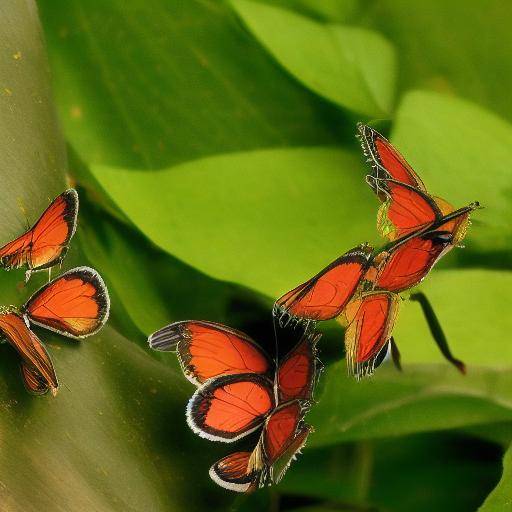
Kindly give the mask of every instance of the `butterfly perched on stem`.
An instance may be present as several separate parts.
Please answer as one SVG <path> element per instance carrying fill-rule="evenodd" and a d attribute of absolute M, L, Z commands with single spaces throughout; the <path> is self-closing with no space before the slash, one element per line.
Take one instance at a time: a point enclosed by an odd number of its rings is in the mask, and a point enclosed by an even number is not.
<path fill-rule="evenodd" d="M 17 238 L 0 248 L 0 266 L 7 270 L 16 269 L 23 266 L 27 267 L 26 276 L 27 282 L 32 272 L 48 269 L 61 263 L 66 255 L 70 241 L 75 232 L 79 205 L 78 195 L 75 189 L 68 189 L 56 198 L 52 202 L 37 221 L 34 226 Z"/>
<path fill-rule="evenodd" d="M 30 325 L 36 325 L 68 337 L 80 339 L 90 336 L 98 332 L 108 319 L 110 302 L 107 289 L 99 274 L 89 267 L 78 267 L 63 274 L 36 291 L 20 309 L 14 307 L 4 308 L 0 313 L 0 333 L 17 351 L 21 358 L 22 378 L 27 390 L 35 394 L 43 394 L 50 390 L 55 395 L 58 389 L 58 382 L 50 356 L 35 333 L 31 330 Z"/>
<path fill-rule="evenodd" d="M 152 334 L 148 340 L 151 348 L 161 351 L 175 351 L 185 376 L 198 387 L 187 405 L 186 416 L 190 428 L 198 435 L 209 440 L 229 443 L 242 438 L 259 429 L 261 433 L 254 449 L 248 452 L 236 452 L 215 463 L 210 470 L 210 474 L 215 482 L 228 489 L 245 492 L 279 481 L 295 454 L 304 444 L 311 428 L 302 421 L 312 401 L 314 387 L 319 368 L 316 353 L 316 344 L 320 335 L 306 332 L 292 350 L 277 364 L 257 343 L 244 333 L 218 323 L 199 321 L 184 321 L 171 324 Z"/>

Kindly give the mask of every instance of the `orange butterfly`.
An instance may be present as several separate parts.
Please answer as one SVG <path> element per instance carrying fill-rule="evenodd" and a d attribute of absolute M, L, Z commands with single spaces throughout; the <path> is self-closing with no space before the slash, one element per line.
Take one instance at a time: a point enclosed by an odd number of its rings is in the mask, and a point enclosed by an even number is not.
<path fill-rule="evenodd" d="M 13 241 L 0 248 L 0 265 L 7 270 L 27 266 L 26 281 L 32 272 L 48 269 L 62 262 L 68 249 L 69 243 L 76 230 L 77 217 L 79 204 L 78 195 L 74 189 L 69 189 L 57 197 L 44 212 L 32 228 Z"/>
<path fill-rule="evenodd" d="M 388 140 L 375 130 L 366 125 L 359 123 L 357 127 L 364 155 L 372 167 L 372 174 L 367 176 L 367 182 L 382 202 L 377 218 L 377 226 L 380 233 L 386 238 L 393 240 L 412 234 L 417 234 L 423 230 L 438 230 L 452 233 L 451 246 L 458 245 L 465 236 L 469 221 L 470 212 L 480 207 L 478 202 L 472 203 L 465 207 L 455 210 L 453 206 L 443 199 L 429 195 L 423 182 L 401 154 Z"/>
<path fill-rule="evenodd" d="M 244 492 L 278 481 L 283 475 L 294 454 L 302 447 L 310 430 L 302 421 L 311 401 L 317 373 L 316 343 L 321 335 L 305 334 L 298 343 L 283 359 L 277 367 L 260 346 L 244 333 L 218 323 L 198 321 L 175 322 L 152 334 L 148 340 L 151 348 L 161 351 L 176 351 L 185 376 L 199 387 L 187 405 L 187 421 L 192 430 L 200 436 L 212 441 L 233 442 L 262 427 L 262 432 L 253 452 L 237 452 L 220 460 L 211 467 L 210 474 L 215 482 L 228 489 Z"/>
<path fill-rule="evenodd" d="M 32 323 L 68 337 L 79 339 L 90 336 L 98 332 L 108 319 L 109 311 L 109 295 L 104 282 L 96 271 L 88 267 L 80 267 L 68 271 L 44 286 L 34 294 L 19 311 L 12 307 L 4 309 L 0 314 L 0 332 L 18 352 L 22 360 L 22 377 L 27 390 L 36 394 L 42 394 L 50 390 L 55 395 L 58 389 L 58 382 L 51 359 L 38 338 L 29 327 Z"/>
<path fill-rule="evenodd" d="M 310 279 L 279 298 L 275 303 L 273 309 L 273 315 L 279 319 L 280 323 L 284 325 L 292 319 L 298 322 L 307 323 L 328 320 L 335 318 L 340 314 L 351 299 L 359 286 L 370 264 L 373 248 L 366 244 L 361 244 L 347 252 Z"/>

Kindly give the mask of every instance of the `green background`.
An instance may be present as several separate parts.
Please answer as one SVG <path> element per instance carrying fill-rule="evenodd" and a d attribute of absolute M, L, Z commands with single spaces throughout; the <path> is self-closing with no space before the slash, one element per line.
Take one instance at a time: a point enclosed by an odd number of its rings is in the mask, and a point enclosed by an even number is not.
<path fill-rule="evenodd" d="M 511 317 L 508 310 L 512 297 L 512 120 L 511 9 L 506 0 L 422 0 L 413 3 L 402 0 L 87 0 L 5 0 L 0 7 L 0 243 L 7 242 L 36 220 L 49 201 L 70 184 L 80 192 L 79 227 L 64 268 L 87 263 L 101 271 L 112 296 L 112 321 L 98 336 L 78 343 L 40 332 L 53 357 L 62 386 L 58 397 L 28 397 L 19 378 L 16 353 L 3 344 L 0 365 L 0 510 L 9 512 L 142 511 L 433 511 L 512 511 L 512 373 Z M 433 304 L 455 354 L 468 364 L 468 376 L 460 376 L 437 352 L 418 304 L 404 300 L 395 332 L 405 368 L 402 374 L 385 364 L 372 379 L 358 384 L 346 377 L 341 328 L 334 323 L 322 327 L 321 356 L 326 366 L 308 420 L 316 429 L 303 453 L 279 486 L 242 497 L 217 487 L 208 477 L 209 465 L 232 449 L 197 437 L 185 425 L 184 408 L 194 388 L 183 378 L 173 355 L 148 351 L 146 335 L 169 322 L 188 318 L 218 321 L 243 329 L 265 346 L 272 346 L 270 308 L 273 300 L 361 241 L 380 244 L 375 227 L 376 200 L 364 181 L 366 169 L 355 135 L 355 122 L 377 122 L 418 171 L 431 192 L 459 206 L 478 199 L 485 208 L 476 212 L 464 248 L 452 251 L 420 287 Z M 22 271 L 1 274 L 1 303 L 20 305 L 45 278 L 37 275 L 24 287 Z"/>

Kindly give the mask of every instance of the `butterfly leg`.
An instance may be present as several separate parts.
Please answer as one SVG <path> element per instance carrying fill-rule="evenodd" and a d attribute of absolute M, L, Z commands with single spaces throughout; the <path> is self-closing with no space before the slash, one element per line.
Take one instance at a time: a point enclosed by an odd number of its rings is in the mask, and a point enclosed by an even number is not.
<path fill-rule="evenodd" d="M 431 305 L 426 296 L 422 292 L 411 294 L 410 299 L 419 302 L 424 314 L 431 333 L 436 343 L 444 357 L 458 369 L 462 374 L 466 374 L 466 367 L 463 362 L 453 356 L 449 347 L 448 342 L 437 317 Z"/>
<path fill-rule="evenodd" d="M 32 270 L 30 269 L 25 272 L 25 283 L 29 283 L 28 282 L 31 276 Z"/>

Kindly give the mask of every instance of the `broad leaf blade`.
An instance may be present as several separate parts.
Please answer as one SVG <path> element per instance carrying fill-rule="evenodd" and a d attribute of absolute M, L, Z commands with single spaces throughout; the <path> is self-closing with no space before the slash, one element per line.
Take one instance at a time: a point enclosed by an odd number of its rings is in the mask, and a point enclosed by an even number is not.
<path fill-rule="evenodd" d="M 512 174 L 510 163 L 512 159 L 512 126 L 493 114 L 471 103 L 448 96 L 424 92 L 413 92 L 405 96 L 398 110 L 396 122 L 393 128 L 392 140 L 421 176 L 431 193 L 442 197 L 457 207 L 465 205 L 472 201 L 478 200 L 484 208 L 473 213 L 474 224 L 469 230 L 466 245 L 471 249 L 477 248 L 482 251 L 510 248 L 512 237 L 512 228 L 509 220 L 512 216 L 511 178 Z"/>
<path fill-rule="evenodd" d="M 311 276 L 348 249 L 364 241 L 365 234 L 373 233 L 375 201 L 365 184 L 359 156 L 331 148 L 294 149 L 258 151 L 225 155 L 199 160 L 157 172 L 138 172 L 106 167 L 92 167 L 92 172 L 115 202 L 139 229 L 158 246 L 196 268 L 214 277 L 243 285 L 273 297 L 290 289 Z"/>
<path fill-rule="evenodd" d="M 381 116 L 390 112 L 393 97 L 395 73 L 395 59 L 393 47 L 381 35 L 368 30 L 318 22 L 290 11 L 250 0 L 232 0 L 232 4 L 249 28 L 280 64 L 305 85 L 322 96 L 347 109 L 370 116 Z"/>

